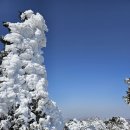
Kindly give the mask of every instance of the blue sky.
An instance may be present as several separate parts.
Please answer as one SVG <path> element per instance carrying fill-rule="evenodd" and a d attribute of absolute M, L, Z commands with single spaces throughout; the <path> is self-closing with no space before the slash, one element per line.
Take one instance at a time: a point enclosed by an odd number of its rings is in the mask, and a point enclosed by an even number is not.
<path fill-rule="evenodd" d="M 130 119 L 130 107 L 123 102 L 122 96 L 124 96 L 128 86 L 124 82 L 124 78 L 130 76 L 130 7 L 130 0 L 61 0 L 28 0 L 24 0 L 20 1 L 16 0 L 0 0 L 0 22 L 4 21 L 8 21 L 15 22 L 19 21 L 18 15 L 18 11 L 23 11 L 28 9 L 32 9 L 36 12 L 40 12 L 44 17 L 49 30 L 47 34 L 47 46 L 44 50 L 45 62 L 48 75 L 49 86 L 48 87 L 49 93 L 51 98 L 56 101 L 58 105 L 62 111 L 64 117 L 93 117 L 98 116 L 104 118 L 114 116 L 122 116 Z M 0 29 L 0 34 L 2 35 L 7 33 L 7 29 L 3 28 L 1 22 Z"/>

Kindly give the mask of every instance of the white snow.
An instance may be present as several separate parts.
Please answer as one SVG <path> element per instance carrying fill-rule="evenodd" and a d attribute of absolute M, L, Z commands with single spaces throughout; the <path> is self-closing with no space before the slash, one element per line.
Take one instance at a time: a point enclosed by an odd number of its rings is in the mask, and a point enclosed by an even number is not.
<path fill-rule="evenodd" d="M 11 128 L 15 130 L 19 129 L 20 130 L 24 130 L 28 129 L 33 130 L 63 130 L 63 120 L 60 112 L 56 105 L 53 101 L 49 99 L 47 89 L 47 76 L 45 67 L 43 63 L 44 62 L 43 53 L 41 49 L 46 46 L 46 42 L 45 31 L 48 31 L 44 18 L 38 13 L 34 14 L 32 10 L 28 10 L 21 14 L 21 18 L 24 22 L 13 23 L 7 22 L 10 33 L 4 36 L 4 40 L 13 44 L 5 45 L 5 50 L 9 54 L 5 57 L 3 59 L 1 66 L 4 70 L 2 73 L 3 74 L 0 78 L 1 83 L 0 86 L 0 116 L 1 120 L 0 125 L 0 129 L 7 130 Z M 9 121 L 9 116 L 11 118 Z"/>
<path fill-rule="evenodd" d="M 90 119 L 89 121 L 89 119 L 82 121 L 80 121 L 76 119 L 71 120 L 65 124 L 64 130 L 128 130 L 130 129 L 130 125 L 128 123 L 124 118 L 120 117 L 115 117 L 107 121 L 103 121 L 99 119 L 92 119 L 94 120 Z"/>

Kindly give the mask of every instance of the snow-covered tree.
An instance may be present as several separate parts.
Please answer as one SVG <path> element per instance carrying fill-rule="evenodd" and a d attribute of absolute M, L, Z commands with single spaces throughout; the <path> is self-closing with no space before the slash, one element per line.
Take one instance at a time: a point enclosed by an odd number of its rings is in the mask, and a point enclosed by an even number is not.
<path fill-rule="evenodd" d="M 128 91 L 127 89 L 126 93 L 128 95 L 124 96 L 124 98 L 127 104 L 130 104 L 130 78 L 126 78 L 125 81 L 125 82 L 128 86 Z"/>
<path fill-rule="evenodd" d="M 38 13 L 34 14 L 34 12 L 30 10 L 24 12 L 20 15 L 22 22 L 13 23 L 9 22 L 4 22 L 4 26 L 8 28 L 10 33 L 0 38 L 4 45 L 4 51 L 1 51 L 0 56 L 0 114 L 0 130 L 63 130 L 63 122 L 61 114 L 56 105 L 53 101 L 48 98 L 47 85 L 47 78 L 45 66 L 43 64 L 44 61 L 43 56 L 43 52 L 41 49 L 46 46 L 46 40 L 45 33 L 48 29 L 42 16 Z"/>
<path fill-rule="evenodd" d="M 64 130 L 130 130 L 130 127 L 128 121 L 121 117 L 113 117 L 113 118 L 106 121 L 105 121 L 98 119 L 90 119 L 89 121 L 89 119 L 82 121 L 80 121 L 76 119 L 71 120 L 65 124 Z"/>
<path fill-rule="evenodd" d="M 102 120 L 98 119 L 90 120 L 89 119 L 85 121 L 84 119 L 84 121 L 80 121 L 76 119 L 72 119 L 74 120 L 71 120 L 65 124 L 64 130 L 109 130 L 107 129 L 106 129 L 106 125 L 105 124 Z"/>
<path fill-rule="evenodd" d="M 110 120 L 103 122 L 105 123 L 108 130 L 129 130 L 130 128 L 129 123 L 126 121 L 127 120 L 121 117 L 112 117 L 112 119 L 108 119 Z"/>

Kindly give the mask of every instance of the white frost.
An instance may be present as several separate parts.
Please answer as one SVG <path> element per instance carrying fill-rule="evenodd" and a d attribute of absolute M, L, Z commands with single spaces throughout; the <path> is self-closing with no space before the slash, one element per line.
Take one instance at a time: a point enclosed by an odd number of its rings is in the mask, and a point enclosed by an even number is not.
<path fill-rule="evenodd" d="M 1 120 L 0 125 L 0 129 L 7 130 L 11 128 L 15 130 L 19 129 L 20 130 L 28 130 L 26 129 L 33 130 L 63 130 L 63 122 L 61 114 L 57 107 L 55 103 L 49 99 L 48 95 L 47 88 L 46 70 L 43 64 L 44 60 L 43 55 L 42 48 L 46 46 L 46 42 L 45 31 L 48 31 L 44 18 L 38 13 L 34 14 L 32 10 L 28 10 L 21 14 L 21 19 L 24 21 L 20 23 L 13 23 L 7 22 L 8 28 L 10 29 L 10 33 L 4 36 L 3 40 L 9 44 L 5 45 L 5 50 L 9 54 L 3 58 L 1 66 L 2 70 L 2 74 L 0 78 L 0 116 Z"/>

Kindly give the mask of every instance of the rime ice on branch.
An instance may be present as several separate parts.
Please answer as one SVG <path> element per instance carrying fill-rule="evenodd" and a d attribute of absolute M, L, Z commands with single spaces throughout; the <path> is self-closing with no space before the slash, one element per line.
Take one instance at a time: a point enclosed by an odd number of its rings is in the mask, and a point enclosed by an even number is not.
<path fill-rule="evenodd" d="M 19 23 L 4 22 L 4 26 L 9 29 L 10 33 L 1 38 L 1 40 L 5 46 L 5 50 L 0 52 L 0 59 L 1 57 L 0 64 L 1 64 L 0 69 L 0 130 L 63 130 L 63 123 L 61 114 L 57 107 L 55 103 L 48 98 L 46 72 L 45 66 L 43 64 L 43 53 L 41 49 L 46 46 L 46 42 L 45 31 L 47 31 L 47 27 L 43 18 L 39 13 L 34 14 L 32 10 L 28 10 L 20 15 L 23 22 Z"/>

